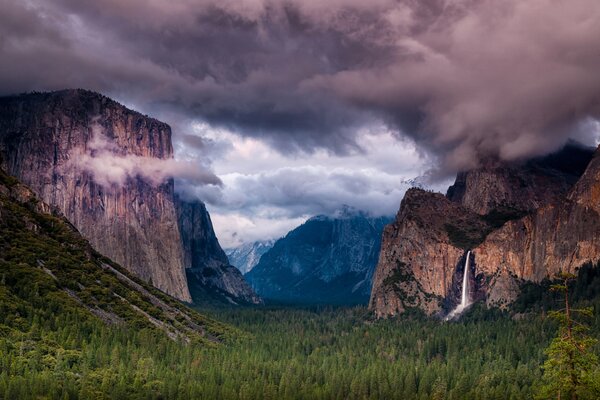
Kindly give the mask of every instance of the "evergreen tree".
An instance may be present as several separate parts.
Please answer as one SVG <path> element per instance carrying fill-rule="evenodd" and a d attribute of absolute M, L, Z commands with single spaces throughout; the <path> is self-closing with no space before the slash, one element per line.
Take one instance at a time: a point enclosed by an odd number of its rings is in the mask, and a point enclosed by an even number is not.
<path fill-rule="evenodd" d="M 592 317 L 592 308 L 582 308 L 578 309 L 572 308 L 569 299 L 569 283 L 575 279 L 575 275 L 563 273 L 559 277 L 560 283 L 551 286 L 552 290 L 563 294 L 565 306 L 562 310 L 549 312 L 550 317 L 558 321 L 559 325 L 558 333 L 546 351 L 547 359 L 543 366 L 544 372 L 543 379 L 544 383 L 540 388 L 537 399 L 594 399 L 599 398 L 600 392 L 596 392 L 597 388 L 593 378 L 595 372 L 598 367 L 598 357 L 592 352 L 592 348 L 597 341 L 588 335 L 589 328 L 585 323 L 575 320 L 573 316 Z"/>

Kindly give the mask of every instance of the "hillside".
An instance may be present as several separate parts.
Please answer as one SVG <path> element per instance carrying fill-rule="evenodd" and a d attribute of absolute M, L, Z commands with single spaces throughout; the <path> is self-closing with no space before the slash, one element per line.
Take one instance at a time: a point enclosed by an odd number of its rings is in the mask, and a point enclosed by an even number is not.
<path fill-rule="evenodd" d="M 171 346 L 180 351 L 189 346 L 211 347 L 233 333 L 232 329 L 192 310 L 171 297 L 136 278 L 117 264 L 96 252 L 69 222 L 54 208 L 39 200 L 30 189 L 0 169 L 0 398 L 32 398 L 36 394 L 49 396 L 46 385 L 56 384 L 57 379 L 63 393 L 84 387 L 86 381 L 95 390 L 82 398 L 92 398 L 108 388 L 101 389 L 97 379 L 106 379 L 114 384 L 114 390 L 133 385 L 135 368 L 130 368 L 130 373 L 121 369 L 118 386 L 113 361 L 147 353 L 147 358 L 160 349 L 166 350 Z M 84 369 L 86 378 L 79 378 Z M 55 393 L 49 397 L 62 397 Z"/>
<path fill-rule="evenodd" d="M 0 97 L 0 153 L 3 169 L 31 188 L 41 200 L 58 208 L 99 253 L 115 261 L 140 279 L 185 302 L 204 301 L 191 296 L 190 291 L 225 292 L 226 296 L 240 302 L 260 302 L 239 272 L 229 266 L 217 240 L 205 205 L 197 199 L 183 200 L 176 196 L 172 169 L 182 169 L 174 158 L 171 126 L 130 109 L 98 93 L 78 89 Z M 188 283 L 188 276 L 204 277 L 210 274 L 211 280 L 195 279 Z"/>

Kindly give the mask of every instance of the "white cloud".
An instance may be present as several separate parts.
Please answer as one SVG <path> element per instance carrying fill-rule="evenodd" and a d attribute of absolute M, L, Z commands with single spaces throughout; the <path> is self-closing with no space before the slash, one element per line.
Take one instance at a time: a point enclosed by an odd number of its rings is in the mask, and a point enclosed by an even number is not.
<path fill-rule="evenodd" d="M 196 161 L 184 160 L 177 160 L 173 158 L 163 159 L 128 154 L 124 154 L 114 141 L 104 135 L 101 125 L 95 124 L 92 128 L 92 138 L 87 144 L 85 151 L 72 157 L 65 168 L 91 173 L 95 182 L 106 187 L 115 186 L 122 186 L 130 179 L 138 177 L 154 185 L 159 185 L 171 178 L 175 178 L 196 186 L 207 185 L 221 185 L 220 179 L 206 167 Z"/>

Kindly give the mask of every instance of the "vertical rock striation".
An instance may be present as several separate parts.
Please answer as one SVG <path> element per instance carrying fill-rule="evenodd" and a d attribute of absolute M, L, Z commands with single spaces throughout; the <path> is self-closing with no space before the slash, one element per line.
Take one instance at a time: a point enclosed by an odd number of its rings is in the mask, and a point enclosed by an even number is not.
<path fill-rule="evenodd" d="M 441 194 L 414 188 L 407 191 L 394 222 L 387 226 L 384 231 L 379 259 L 375 273 L 369 306 L 378 317 L 391 316 L 402 313 L 409 308 L 420 308 L 430 315 L 440 311 L 444 300 L 453 289 L 456 294 L 455 302 L 459 299 L 460 290 L 456 286 L 461 282 L 462 274 L 454 274 L 457 267 L 465 264 L 462 258 L 471 243 L 477 241 L 481 232 L 487 230 L 487 224 L 475 213 L 449 200 Z"/>
<path fill-rule="evenodd" d="M 153 185 L 139 178 L 127 178 L 125 185 L 99 185 L 91 172 L 73 168 L 79 157 L 89 152 L 90 145 L 100 130 L 108 142 L 113 143 L 116 154 L 161 159 L 173 158 L 170 129 L 168 125 L 130 110 L 99 94 L 80 90 L 69 90 L 58 92 L 0 98 L 0 149 L 7 171 L 35 190 L 45 202 L 57 206 L 98 251 L 119 263 L 142 279 L 152 282 L 155 286 L 181 300 L 191 301 L 183 268 L 181 247 L 173 198 L 173 181 L 169 180 L 159 185 Z"/>
<path fill-rule="evenodd" d="M 598 150 L 582 176 L 562 201 L 551 203 L 518 220 L 508 222 L 499 229 L 491 233 L 481 245 L 474 249 L 481 273 L 492 276 L 497 275 L 506 271 L 516 278 L 536 282 L 562 271 L 574 273 L 583 263 L 600 261 L 600 150 Z"/>
<path fill-rule="evenodd" d="M 236 269 L 230 266 L 216 238 L 206 209 L 201 202 L 184 202 L 175 197 L 173 180 L 156 169 L 157 163 L 166 162 L 173 158 L 170 127 L 166 124 L 133 111 L 99 94 L 83 90 L 66 90 L 58 92 L 30 94 L 0 98 L 0 153 L 3 168 L 29 186 L 47 203 L 57 207 L 99 252 L 117 262 L 139 277 L 180 300 L 192 302 L 185 271 L 188 267 L 197 294 L 202 288 L 212 292 L 215 287 L 230 300 L 240 297 L 242 301 L 254 303 L 260 301 Z"/>

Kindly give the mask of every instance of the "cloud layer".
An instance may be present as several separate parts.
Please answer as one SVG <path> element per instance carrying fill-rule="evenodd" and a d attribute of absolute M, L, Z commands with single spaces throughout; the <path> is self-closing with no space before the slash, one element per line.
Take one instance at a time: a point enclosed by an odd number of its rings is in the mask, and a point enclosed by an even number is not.
<path fill-rule="evenodd" d="M 74 155 L 65 167 L 69 169 L 74 169 L 80 172 L 86 172 L 92 175 L 95 182 L 105 187 L 125 185 L 129 179 L 140 178 L 154 185 L 159 185 L 164 183 L 169 179 L 175 178 L 183 184 L 198 187 L 209 185 L 219 186 L 223 183 L 213 172 L 197 162 L 139 156 L 131 154 L 123 154 L 122 150 L 104 134 L 101 126 L 97 124 L 92 127 L 93 135 L 84 152 Z"/>
<path fill-rule="evenodd" d="M 317 214 L 332 215 L 345 204 L 367 212 L 375 216 L 395 214 L 405 191 L 418 183 L 413 178 L 426 172 L 431 162 L 417 151 L 414 143 L 398 141 L 392 132 L 381 129 L 360 132 L 357 143 L 362 150 L 342 156 L 335 156 L 322 149 L 309 154 L 283 155 L 260 140 L 241 137 L 225 130 L 215 130 L 204 124 L 195 124 L 190 131 L 203 137 L 213 153 L 218 153 L 212 166 L 223 182 L 222 187 L 210 186 L 202 187 L 178 184 L 177 189 L 201 198 L 207 202 L 219 239 L 223 245 L 230 247 L 255 240 L 279 238 L 308 218 Z M 448 185 L 440 184 L 432 189 L 444 190 Z"/>
<path fill-rule="evenodd" d="M 276 0 L 122 1 L 34 0 L 23 2 L 0 0 L 0 93 L 79 86 L 90 87 L 140 105 L 146 110 L 169 107 L 247 136 L 259 137 L 286 153 L 324 148 L 341 155 L 356 150 L 359 128 L 382 122 L 399 135 L 412 136 L 421 147 L 439 156 L 444 168 L 459 169 L 474 166 L 483 158 L 517 159 L 554 150 L 570 136 L 587 137 L 590 133 L 580 125 L 600 115 L 600 8 L 596 0 L 505 0 L 392 0 L 356 1 Z"/>
<path fill-rule="evenodd" d="M 157 183 L 169 176 L 181 177 L 178 187 L 182 192 L 195 194 L 207 201 L 222 241 L 228 243 L 278 236 L 310 215 L 332 212 L 344 203 L 378 214 L 393 214 L 411 178 L 430 170 L 443 177 L 490 159 L 515 160 L 554 151 L 570 137 L 587 142 L 600 136 L 600 7 L 597 0 L 212 0 L 95 0 L 0 0 L 0 95 L 33 90 L 51 90 L 77 86 L 100 91 L 134 108 L 164 120 L 173 126 L 177 160 L 150 160 L 118 155 L 102 140 L 77 164 L 108 186 L 137 175 Z M 203 186 L 220 181 L 205 167 L 209 162 L 224 186 Z"/>

